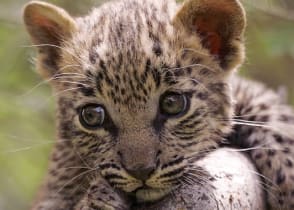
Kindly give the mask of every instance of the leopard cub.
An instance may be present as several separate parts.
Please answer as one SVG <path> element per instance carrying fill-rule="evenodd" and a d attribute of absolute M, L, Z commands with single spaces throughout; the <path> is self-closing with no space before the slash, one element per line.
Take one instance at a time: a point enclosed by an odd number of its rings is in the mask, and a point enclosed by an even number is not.
<path fill-rule="evenodd" d="M 275 92 L 258 83 L 239 78 L 234 73 L 244 60 L 244 30 L 246 23 L 245 14 L 239 0 L 187 0 L 178 5 L 175 0 L 120 0 L 106 3 L 102 6 L 94 9 L 88 16 L 74 18 L 62 9 L 42 1 L 32 1 L 24 7 L 24 22 L 34 44 L 38 50 L 37 68 L 44 79 L 50 82 L 57 97 L 57 131 L 58 137 L 51 156 L 48 174 L 34 206 L 34 210 L 130 209 L 133 204 L 155 202 L 172 193 L 188 180 L 203 186 L 208 186 L 213 177 L 201 167 L 195 167 L 195 162 L 224 146 L 237 147 L 246 150 L 257 170 L 264 179 L 267 204 L 272 209 L 294 209 L 294 117 L 293 110 L 283 102 Z"/>

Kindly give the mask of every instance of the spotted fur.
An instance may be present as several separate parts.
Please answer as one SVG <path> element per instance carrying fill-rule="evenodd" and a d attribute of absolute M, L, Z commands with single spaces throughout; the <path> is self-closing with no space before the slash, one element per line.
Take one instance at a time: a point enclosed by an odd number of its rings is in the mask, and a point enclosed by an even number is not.
<path fill-rule="evenodd" d="M 24 18 L 27 28 L 39 50 L 38 59 L 38 67 L 42 75 L 50 81 L 57 95 L 57 124 L 58 138 L 51 156 L 48 175 L 33 210 L 74 209 L 129 209 L 134 200 L 148 202 L 158 200 L 182 184 L 192 171 L 197 177 L 210 177 L 205 171 L 193 168 L 190 164 L 223 145 L 236 146 L 243 148 L 255 148 L 248 152 L 260 173 L 264 176 L 269 205 L 274 209 L 294 209 L 294 173 L 293 164 L 294 140 L 293 127 L 294 115 L 291 108 L 283 104 L 277 94 L 256 83 L 247 81 L 231 75 L 243 60 L 243 36 L 245 21 L 243 9 L 237 0 L 188 0 L 181 6 L 172 1 L 165 0 L 159 1 L 122 0 L 108 3 L 93 11 L 86 17 L 73 19 L 64 10 L 48 4 L 39 2 L 32 2 L 27 5 L 24 14 Z M 164 118 L 158 110 L 159 97 L 167 91 L 176 91 L 189 97 L 189 109 L 185 114 L 172 118 Z M 88 130 L 79 123 L 79 112 L 85 104 L 101 104 L 107 111 L 104 127 L 94 130 Z M 143 180 L 129 172 L 143 168 L 153 168 Z M 196 21 L 196 29 L 193 21 L 209 17 L 213 28 Z M 217 34 L 210 36 L 211 29 Z M 223 22 L 218 21 L 231 16 Z"/>

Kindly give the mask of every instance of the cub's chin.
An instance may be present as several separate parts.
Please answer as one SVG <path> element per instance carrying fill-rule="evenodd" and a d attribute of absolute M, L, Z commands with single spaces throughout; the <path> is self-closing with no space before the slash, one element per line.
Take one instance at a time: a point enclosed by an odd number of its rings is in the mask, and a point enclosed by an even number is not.
<path fill-rule="evenodd" d="M 147 202 L 152 202 L 157 201 L 161 199 L 172 191 L 172 188 L 157 189 L 155 188 L 143 188 L 136 190 L 134 193 L 136 200 L 138 203 Z"/>

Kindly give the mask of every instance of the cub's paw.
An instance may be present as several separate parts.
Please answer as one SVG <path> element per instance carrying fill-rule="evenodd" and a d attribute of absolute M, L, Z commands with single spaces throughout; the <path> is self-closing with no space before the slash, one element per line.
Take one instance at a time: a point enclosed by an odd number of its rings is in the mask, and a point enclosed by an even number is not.
<path fill-rule="evenodd" d="M 129 209 L 129 205 L 126 199 L 112 188 L 106 181 L 101 178 L 94 180 L 91 184 L 84 197 L 79 203 L 76 207 L 75 210 L 127 210 Z"/>

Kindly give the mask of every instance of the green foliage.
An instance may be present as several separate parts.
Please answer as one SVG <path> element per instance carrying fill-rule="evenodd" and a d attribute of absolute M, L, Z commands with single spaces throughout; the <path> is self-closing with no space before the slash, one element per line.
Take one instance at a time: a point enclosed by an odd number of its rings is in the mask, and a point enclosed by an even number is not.
<path fill-rule="evenodd" d="M 27 209 L 45 173 L 49 151 L 54 141 L 54 97 L 50 94 L 50 89 L 45 83 L 35 87 L 41 80 L 34 71 L 34 68 L 30 61 L 33 57 L 34 51 L 31 47 L 25 47 L 31 44 L 21 22 L 21 7 L 27 0 L 1 0 L 0 5 L 0 61 L 1 65 L 0 74 L 0 156 L 0 209 L 11 210 Z M 288 11 L 294 10 L 293 0 L 284 1 L 280 0 L 275 1 L 265 0 L 263 4 L 253 5 L 255 1 L 243 0 L 246 4 L 248 13 L 248 27 L 246 43 L 248 57 L 241 71 L 243 75 L 261 80 L 275 88 L 282 86 L 287 87 L 291 102 L 294 104 L 294 72 L 293 68 L 294 60 L 294 22 L 288 14 L 294 14 Z M 85 13 L 94 4 L 92 0 L 83 1 L 55 0 L 52 2 L 64 7 L 74 15 Z M 102 2 L 96 1 L 95 6 Z M 284 8 L 286 12 L 280 13 Z M 280 10 L 271 10 L 277 8 Z"/>
<path fill-rule="evenodd" d="M 49 146 L 52 142 L 54 133 L 53 129 L 52 102 L 49 98 L 49 94 L 48 87 L 45 86 L 38 88 L 31 92 L 26 94 L 34 85 L 40 81 L 36 74 L 32 71 L 32 67 L 27 60 L 30 57 L 28 49 L 23 46 L 29 43 L 24 37 L 26 37 L 24 29 L 20 25 L 1 23 L 0 24 L 0 57 L 1 65 L 0 90 L 0 163 L 1 167 L 0 180 L 0 209 L 14 210 L 19 209 L 25 209 L 29 203 L 43 175 L 46 165 L 47 157 L 42 154 L 48 154 Z M 50 144 L 45 144 L 50 140 Z"/>

